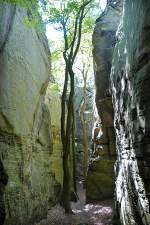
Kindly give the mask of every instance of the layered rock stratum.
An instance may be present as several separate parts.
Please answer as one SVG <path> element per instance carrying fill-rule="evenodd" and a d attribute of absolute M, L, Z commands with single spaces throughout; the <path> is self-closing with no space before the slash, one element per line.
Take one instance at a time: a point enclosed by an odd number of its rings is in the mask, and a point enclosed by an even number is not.
<path fill-rule="evenodd" d="M 137 1 L 126 0 L 124 1 L 122 18 L 120 24 L 117 34 L 118 40 L 114 53 L 112 66 L 111 79 L 111 84 L 113 99 L 114 113 L 115 111 L 114 121 L 116 133 L 117 157 L 117 161 L 115 166 L 116 182 L 116 189 L 115 193 L 116 197 L 116 218 L 121 224 L 126 225 L 132 224 L 137 225 L 146 225 L 150 224 L 149 204 L 150 196 L 150 157 L 149 147 L 150 139 L 150 100 L 150 87 L 149 89 L 150 81 L 150 59 L 149 55 L 150 51 L 150 19 L 149 14 L 150 6 L 150 2 L 141 0 Z"/>
<path fill-rule="evenodd" d="M 95 132 L 101 137 L 100 132 L 106 125 L 109 121 L 105 105 L 106 101 L 102 97 L 109 88 L 111 91 L 111 96 L 108 96 L 110 101 L 109 106 L 114 112 L 114 119 L 111 119 L 111 124 L 114 124 L 116 137 L 116 146 L 117 160 L 115 164 L 115 205 L 114 224 L 129 225 L 146 225 L 150 224 L 150 213 L 149 209 L 150 193 L 150 166 L 149 162 L 150 158 L 149 148 L 150 138 L 150 131 L 149 127 L 150 115 L 149 111 L 150 107 L 150 91 L 149 87 L 150 83 L 150 77 L 149 73 L 150 61 L 149 53 L 150 49 L 150 44 L 149 40 L 150 36 L 150 19 L 149 14 L 150 6 L 149 1 L 145 0 L 134 1 L 130 0 L 124 0 L 119 25 L 117 29 L 117 34 L 114 33 L 115 47 L 113 54 L 108 54 L 101 57 L 102 47 L 106 45 L 108 48 L 111 40 L 111 36 L 106 40 L 106 44 L 101 38 L 101 31 L 97 36 L 94 31 L 94 40 L 97 39 L 95 49 L 95 41 L 94 44 L 94 48 L 97 54 L 94 54 L 94 59 L 99 67 L 100 69 L 107 63 L 110 55 L 110 61 L 107 67 L 109 69 L 105 76 L 103 71 L 96 76 L 96 99 L 98 114 L 100 116 L 99 123 L 100 129 L 97 125 Z M 111 0 L 107 2 L 112 8 L 120 2 Z M 98 99 L 101 98 L 101 105 L 98 105 Z M 111 103 L 111 97 L 113 101 L 113 107 Z M 99 143 L 103 148 L 103 142 Z M 98 69 L 95 67 L 96 75 Z M 113 15 L 112 20 L 113 21 L 115 17 Z M 99 20 L 95 27 L 97 28 Z M 97 173 L 100 171 L 98 168 Z"/>

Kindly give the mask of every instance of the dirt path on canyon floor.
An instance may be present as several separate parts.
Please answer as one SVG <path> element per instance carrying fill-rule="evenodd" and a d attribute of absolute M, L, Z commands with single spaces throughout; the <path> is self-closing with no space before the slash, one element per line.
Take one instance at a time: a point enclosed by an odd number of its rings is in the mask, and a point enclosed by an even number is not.
<path fill-rule="evenodd" d="M 57 205 L 50 210 L 49 211 L 47 217 L 48 218 L 43 220 L 39 223 L 34 225 L 111 225 L 112 215 L 112 200 L 108 200 L 102 201 L 96 203 L 92 203 L 86 204 L 85 201 L 85 191 L 83 188 L 82 182 L 79 182 L 78 187 L 78 191 L 79 201 L 75 203 L 72 203 L 72 209 L 74 214 L 70 215 L 66 215 L 63 208 L 59 205 Z"/>

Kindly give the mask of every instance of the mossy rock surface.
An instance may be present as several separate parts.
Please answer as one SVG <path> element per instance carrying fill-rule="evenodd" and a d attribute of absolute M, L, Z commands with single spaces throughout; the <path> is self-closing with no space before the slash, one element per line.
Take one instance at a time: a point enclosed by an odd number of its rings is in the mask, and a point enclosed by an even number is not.
<path fill-rule="evenodd" d="M 89 169 L 87 178 L 86 187 L 87 188 L 86 195 L 87 201 L 96 201 L 101 200 L 108 199 L 113 197 L 114 188 L 114 184 L 113 179 L 114 178 L 113 171 L 114 162 L 113 160 L 103 159 L 92 163 L 92 164 Z"/>
<path fill-rule="evenodd" d="M 0 46 L 1 50 L 0 65 L 0 92 L 0 157 L 4 170 L 8 177 L 8 183 L 4 182 L 5 189 L 0 197 L 0 206 L 6 213 L 5 225 L 25 225 L 34 224 L 46 216 L 49 208 L 58 202 L 60 196 L 63 178 L 62 159 L 62 148 L 60 134 L 61 103 L 59 93 L 51 89 L 49 80 L 52 79 L 50 71 L 50 54 L 47 40 L 44 33 L 39 34 L 34 27 L 30 28 L 25 25 L 25 20 L 28 16 L 27 10 L 18 5 L 9 4 L 4 1 L 0 1 Z M 4 206 L 1 207 L 2 198 L 2 194 L 4 195 Z"/>

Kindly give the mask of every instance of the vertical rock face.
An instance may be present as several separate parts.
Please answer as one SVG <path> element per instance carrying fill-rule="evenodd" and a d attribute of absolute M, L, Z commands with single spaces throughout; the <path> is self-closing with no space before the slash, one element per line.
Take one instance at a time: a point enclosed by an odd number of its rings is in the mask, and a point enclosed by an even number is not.
<path fill-rule="evenodd" d="M 50 67 L 49 58 L 50 54 L 48 49 L 47 40 L 43 34 L 38 34 L 33 28 L 29 28 L 25 25 L 25 21 L 28 16 L 26 10 L 7 3 L 0 3 L 0 220 L 2 225 L 6 213 L 5 225 L 26 225 L 38 220 L 46 214 L 49 207 L 56 202 L 59 196 L 63 176 L 60 137 L 60 124 L 57 122 L 60 121 L 60 114 L 54 115 L 51 107 L 53 106 L 57 113 L 60 112 L 60 101 L 58 96 L 50 91 L 49 83 Z M 51 114 L 54 122 L 51 125 Z M 56 103 L 56 98 L 58 101 L 58 106 Z M 58 172 L 58 167 L 61 170 Z"/>
<path fill-rule="evenodd" d="M 118 37 L 119 41 L 115 49 L 111 75 L 111 80 L 115 118 L 116 135 L 118 156 L 116 166 L 116 219 L 118 219 L 122 225 L 127 225 L 131 224 L 138 225 L 146 225 L 150 224 L 149 204 L 150 198 L 150 18 L 149 14 L 150 10 L 150 1 L 146 0 L 141 0 L 135 1 L 129 0 L 125 0 L 124 3 L 122 20 L 118 32 Z M 116 220 L 116 224 L 120 224 Z"/>
<path fill-rule="evenodd" d="M 109 91 L 110 87 L 110 75 L 112 59 L 113 50 L 116 43 L 116 32 L 119 22 L 120 18 L 120 14 L 122 7 L 121 1 L 108 1 L 107 6 L 105 10 L 102 14 L 97 20 L 93 35 L 93 55 L 94 59 L 95 81 L 96 86 L 95 107 L 95 119 L 93 131 L 94 151 L 94 155 L 93 157 L 97 159 L 92 162 L 89 168 L 87 182 L 87 199 L 91 200 L 94 199 L 99 199 L 108 198 L 113 196 L 113 167 L 116 154 L 115 138 L 113 120 L 113 112 L 112 99 Z"/>

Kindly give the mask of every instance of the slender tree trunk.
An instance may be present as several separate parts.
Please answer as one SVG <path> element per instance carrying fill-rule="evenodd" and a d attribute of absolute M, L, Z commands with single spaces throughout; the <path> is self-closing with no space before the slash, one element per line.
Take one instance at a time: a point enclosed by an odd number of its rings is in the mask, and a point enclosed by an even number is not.
<path fill-rule="evenodd" d="M 76 120 L 75 115 L 74 103 L 74 99 L 73 97 L 72 108 L 72 135 L 71 139 L 72 143 L 72 167 L 73 165 L 72 169 L 73 177 L 72 176 L 73 180 L 73 192 L 71 194 L 71 198 L 73 201 L 77 201 L 79 199 L 77 194 L 76 179 L 76 154 L 75 150 L 76 152 L 75 145 L 75 135 L 76 131 L 75 133 L 76 128 L 75 123 Z"/>
<path fill-rule="evenodd" d="M 63 146 L 63 150 L 66 150 L 65 149 L 66 133 L 65 127 L 66 125 L 66 105 L 67 95 L 68 79 L 68 71 L 66 67 L 65 72 L 65 78 L 63 90 L 61 101 L 61 111 L 62 109 L 61 116 L 61 138 Z M 64 152 L 66 151 L 62 151 Z"/>
<path fill-rule="evenodd" d="M 70 197 L 71 193 L 70 180 L 71 176 L 70 172 L 69 163 L 70 149 L 72 146 L 74 150 L 73 144 L 74 142 L 74 138 L 72 135 L 74 131 L 72 131 L 73 117 L 74 101 L 73 103 L 74 97 L 74 73 L 71 68 L 69 72 L 70 80 L 70 91 L 68 103 L 68 108 L 66 126 L 66 130 L 64 150 L 63 160 L 64 174 L 63 188 L 62 199 L 63 207 L 65 208 L 65 212 L 68 213 L 72 213 L 71 207 L 70 204 Z M 72 145 L 71 147 L 71 143 L 72 141 Z M 69 65 L 68 66 L 69 68 Z"/>
<path fill-rule="evenodd" d="M 69 146 L 67 146 L 66 139 L 67 141 L 66 123 L 66 116 L 67 112 L 66 108 L 67 104 L 66 99 L 67 101 L 67 94 L 68 80 L 69 72 L 68 74 L 68 70 L 66 67 L 65 72 L 65 78 L 63 90 L 62 96 L 61 107 L 62 105 L 61 122 L 61 136 L 63 148 L 63 169 L 64 173 L 63 184 L 62 201 L 62 204 L 66 212 L 67 213 L 71 213 L 70 198 L 70 180 L 69 157 Z"/>
<path fill-rule="evenodd" d="M 70 202 L 70 176 L 69 161 L 69 154 L 67 153 L 65 153 L 63 157 L 63 168 L 64 172 L 63 187 L 62 200 L 62 204 L 64 208 L 66 213 L 72 213 Z"/>

